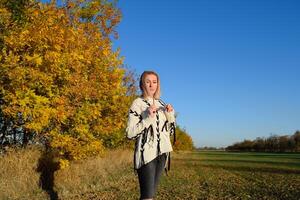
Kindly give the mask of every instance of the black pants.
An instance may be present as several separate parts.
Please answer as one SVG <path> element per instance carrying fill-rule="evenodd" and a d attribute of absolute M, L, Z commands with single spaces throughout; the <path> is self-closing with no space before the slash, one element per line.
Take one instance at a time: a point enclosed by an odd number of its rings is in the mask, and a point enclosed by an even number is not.
<path fill-rule="evenodd" d="M 154 198 L 157 189 L 161 174 L 162 174 L 165 165 L 166 159 L 166 154 L 162 154 L 150 162 L 143 166 L 137 170 L 138 174 L 139 181 L 140 187 L 140 195 L 141 193 L 140 199 L 143 199 Z"/>

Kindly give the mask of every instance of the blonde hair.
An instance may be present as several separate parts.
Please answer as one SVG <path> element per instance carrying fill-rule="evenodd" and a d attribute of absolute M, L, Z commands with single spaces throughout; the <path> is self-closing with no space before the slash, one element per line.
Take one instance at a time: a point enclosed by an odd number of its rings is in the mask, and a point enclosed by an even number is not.
<path fill-rule="evenodd" d="M 142 97 L 146 98 L 148 94 L 146 94 L 146 91 L 144 85 L 145 87 L 145 79 L 147 75 L 155 75 L 157 79 L 157 88 L 154 94 L 154 98 L 157 99 L 161 98 L 160 97 L 160 82 L 159 77 L 157 73 L 153 71 L 144 71 L 141 75 L 140 79 L 139 86 L 142 92 Z"/>

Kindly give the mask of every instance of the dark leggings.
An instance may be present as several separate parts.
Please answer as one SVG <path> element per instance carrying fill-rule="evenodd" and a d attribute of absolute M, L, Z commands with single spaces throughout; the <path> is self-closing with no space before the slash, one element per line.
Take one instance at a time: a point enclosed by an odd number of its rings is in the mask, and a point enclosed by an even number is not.
<path fill-rule="evenodd" d="M 166 154 L 164 153 L 145 165 L 144 165 L 140 168 L 137 170 L 138 174 L 139 181 L 140 187 L 140 195 L 141 193 L 140 199 L 149 199 L 154 198 L 157 189 L 161 174 L 162 174 L 165 165 L 166 159 Z"/>

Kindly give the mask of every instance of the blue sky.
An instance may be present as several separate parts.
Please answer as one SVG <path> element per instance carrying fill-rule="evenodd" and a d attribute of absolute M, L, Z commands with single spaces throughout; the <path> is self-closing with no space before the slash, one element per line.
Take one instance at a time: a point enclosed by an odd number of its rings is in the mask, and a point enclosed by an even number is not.
<path fill-rule="evenodd" d="M 125 1 L 120 0 L 117 5 L 122 10 L 123 18 L 117 29 L 119 33 L 119 39 L 114 41 L 114 48 L 121 47 L 121 55 L 125 57 L 124 63 L 140 75 L 145 70 L 154 70 L 160 75 L 162 87 L 162 99 L 173 105 L 178 114 L 177 123 L 186 130 L 192 137 L 196 146 L 206 146 L 225 147 L 235 142 L 258 137 L 267 137 L 271 134 L 291 134 L 300 129 L 300 36 L 300 2 L 296 0 L 287 0 L 283 1 L 275 0 L 223 0 L 147 1 L 135 0 Z"/>

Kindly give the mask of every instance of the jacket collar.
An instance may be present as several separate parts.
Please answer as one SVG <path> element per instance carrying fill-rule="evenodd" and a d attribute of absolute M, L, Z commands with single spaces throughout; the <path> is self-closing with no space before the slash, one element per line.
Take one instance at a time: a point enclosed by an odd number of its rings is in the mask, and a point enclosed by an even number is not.
<path fill-rule="evenodd" d="M 141 98 L 145 100 L 149 103 L 152 104 L 153 102 L 153 98 L 155 100 L 157 99 L 147 96 L 149 97 L 143 98 L 143 97 Z"/>

